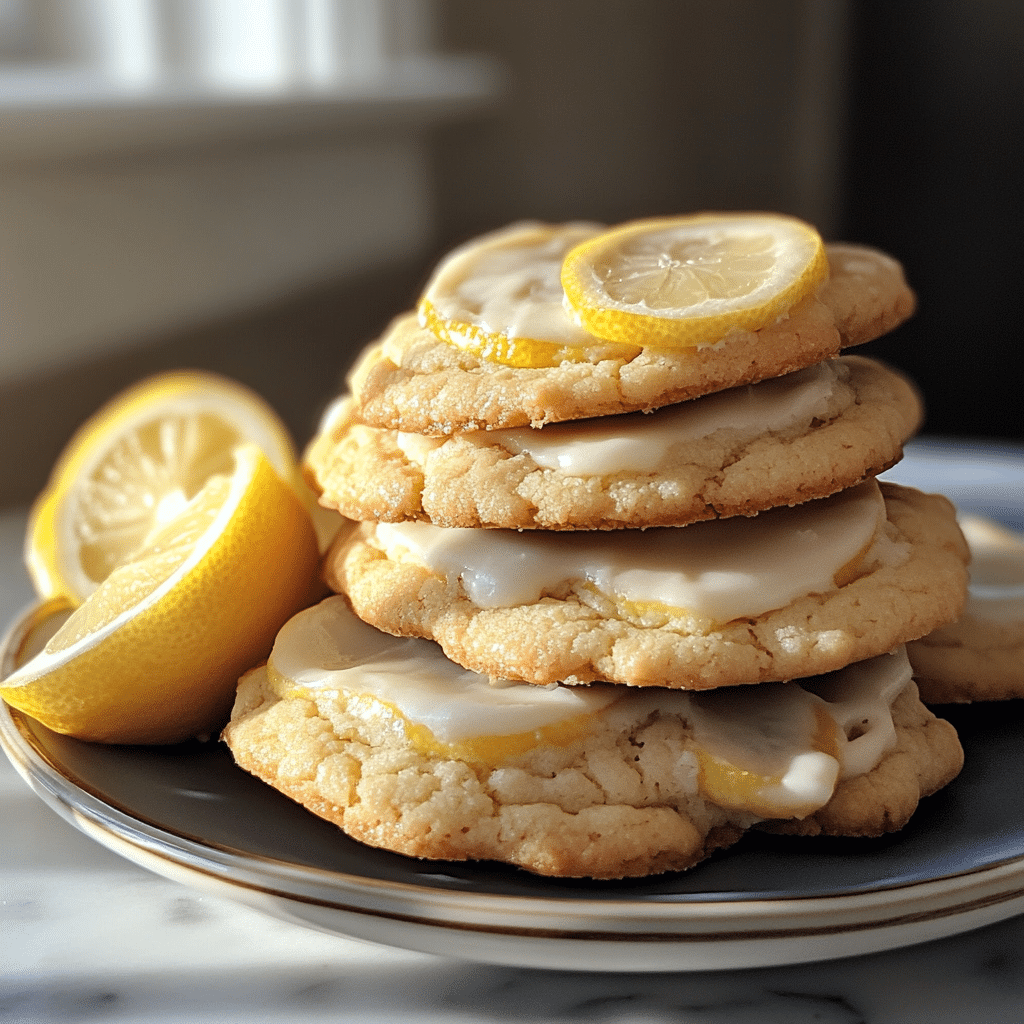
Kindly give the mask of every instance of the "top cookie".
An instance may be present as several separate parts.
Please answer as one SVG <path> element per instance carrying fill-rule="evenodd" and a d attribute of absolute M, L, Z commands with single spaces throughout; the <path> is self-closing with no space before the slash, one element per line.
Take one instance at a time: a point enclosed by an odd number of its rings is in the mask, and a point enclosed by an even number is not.
<path fill-rule="evenodd" d="M 782 318 L 756 331 L 736 330 L 717 343 L 685 348 L 634 348 L 603 343 L 594 350 L 594 361 L 566 361 L 554 366 L 511 366 L 484 358 L 440 340 L 411 313 L 397 318 L 379 340 L 367 348 L 357 361 L 348 380 L 360 421 L 372 426 L 438 436 L 469 430 L 525 426 L 651 409 L 742 384 L 752 383 L 800 369 L 836 355 L 842 348 L 867 342 L 889 331 L 910 316 L 916 303 L 898 262 L 882 252 L 862 246 L 832 245 L 826 247 L 832 276 L 815 293 L 801 300 Z"/>

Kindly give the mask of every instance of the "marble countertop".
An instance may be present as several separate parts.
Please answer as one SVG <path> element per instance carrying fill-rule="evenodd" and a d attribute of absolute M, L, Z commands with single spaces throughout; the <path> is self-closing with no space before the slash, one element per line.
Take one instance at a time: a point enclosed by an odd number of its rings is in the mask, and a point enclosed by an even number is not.
<path fill-rule="evenodd" d="M 788 967 L 673 974 L 567 972 L 478 965 L 313 932 L 148 873 L 92 841 L 43 805 L 7 762 L 0 758 L 0 810 L 4 837 L 0 866 L 0 1021 L 249 1022 L 379 1021 L 544 1022 L 753 1024 L 962 1022 L 1020 1022 L 1024 990 L 1024 916 L 956 936 L 886 953 Z M 0 621 L 9 621 L 33 596 L 20 562 L 24 512 L 0 514 Z"/>

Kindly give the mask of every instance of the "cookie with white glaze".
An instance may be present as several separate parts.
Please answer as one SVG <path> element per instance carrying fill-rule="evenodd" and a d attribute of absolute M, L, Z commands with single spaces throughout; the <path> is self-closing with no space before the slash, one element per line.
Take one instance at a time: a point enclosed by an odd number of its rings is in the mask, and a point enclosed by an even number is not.
<path fill-rule="evenodd" d="M 713 769 L 722 747 L 708 741 L 695 716 L 720 703 L 720 694 L 687 695 L 676 691 L 626 691 L 585 719 L 583 727 L 561 741 L 533 738 L 527 749 L 491 756 L 485 743 L 468 751 L 425 742 L 401 712 L 332 681 L 319 686 L 314 672 L 303 673 L 303 686 L 275 685 L 265 666 L 243 677 L 232 716 L 223 736 L 239 765 L 363 843 L 418 858 L 502 861 L 542 875 L 612 879 L 690 868 L 718 848 L 729 846 L 754 824 L 843 835 L 876 835 L 903 827 L 920 800 L 950 782 L 961 768 L 962 752 L 954 730 L 920 704 L 907 661 L 886 657 L 883 703 L 840 697 L 841 705 L 827 703 L 850 688 L 845 672 L 825 684 L 825 701 L 813 696 L 812 721 L 823 713 L 836 739 L 821 735 L 808 750 L 831 744 L 832 754 L 804 753 L 787 764 L 814 760 L 815 768 L 765 796 L 744 777 L 737 786 Z M 785 712 L 810 710 L 810 701 L 795 699 L 795 683 L 743 689 L 753 704 L 786 698 Z M 778 801 L 811 800 L 813 818 L 796 809 L 767 819 Z M 741 728 L 735 741 L 741 751 L 759 731 Z M 725 709 L 719 728 L 751 709 Z"/>
<path fill-rule="evenodd" d="M 447 530 L 423 524 L 361 524 L 329 552 L 325 566 L 329 586 L 347 596 L 359 617 L 389 633 L 434 638 L 452 660 L 481 673 L 540 684 L 602 680 L 631 685 L 699 689 L 797 677 L 830 671 L 917 638 L 958 617 L 966 594 L 968 550 L 947 499 L 872 481 L 833 497 L 757 515 L 663 529 L 592 532 Z M 430 548 L 428 557 L 414 551 L 421 538 Z M 611 584 L 594 584 L 607 565 Z"/>
<path fill-rule="evenodd" d="M 782 375 L 837 355 L 842 348 L 867 342 L 894 328 L 912 314 L 916 301 L 897 260 L 868 246 L 827 246 L 832 276 L 816 293 L 798 303 L 780 320 L 755 332 L 737 331 L 715 344 L 683 349 L 629 349 L 620 357 L 609 356 L 607 343 L 596 349 L 596 361 L 565 362 L 551 367 L 514 367 L 492 362 L 439 340 L 410 313 L 396 319 L 383 336 L 361 354 L 347 379 L 361 422 L 377 427 L 440 436 L 468 430 L 527 426 L 651 409 L 733 387 Z"/>
<path fill-rule="evenodd" d="M 920 679 L 922 697 L 929 703 L 960 703 L 1024 698 L 1024 537 L 980 516 L 964 516 L 960 524 L 972 552 L 969 594 L 960 618 L 908 645 L 908 652 Z"/>
<path fill-rule="evenodd" d="M 701 520 L 751 513 L 826 496 L 887 469 L 901 457 L 903 443 L 919 428 L 922 409 L 916 391 L 904 377 L 872 360 L 846 355 L 785 376 L 642 413 L 529 428 L 469 432 L 436 439 L 368 426 L 356 420 L 351 399 L 335 407 L 305 454 L 306 469 L 324 504 L 353 519 L 393 522 L 416 519 L 442 526 L 561 530 L 683 525 Z"/>

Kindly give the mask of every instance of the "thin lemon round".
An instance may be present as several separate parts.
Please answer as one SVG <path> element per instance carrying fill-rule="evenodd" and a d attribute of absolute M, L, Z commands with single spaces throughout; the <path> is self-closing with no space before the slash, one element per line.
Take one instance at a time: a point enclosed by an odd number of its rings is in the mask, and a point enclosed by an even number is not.
<path fill-rule="evenodd" d="M 682 348 L 714 344 L 736 329 L 755 331 L 774 322 L 828 278 L 828 264 L 822 239 L 813 227 L 793 217 L 767 213 L 712 213 L 632 221 L 586 240 L 566 254 L 560 275 L 566 299 L 580 325 L 596 336 L 612 342 L 656 348 Z"/>
<path fill-rule="evenodd" d="M 277 631 L 290 616 L 314 599 L 319 557 L 316 535 L 304 506 L 255 445 L 245 443 L 234 451 L 230 473 L 212 475 L 194 498 L 150 538 L 148 545 L 119 567 L 73 612 L 38 652 L 0 683 L 0 697 L 51 729 L 88 740 L 112 743 L 167 744 L 216 731 L 227 720 L 239 675 L 267 657 Z"/>
<path fill-rule="evenodd" d="M 174 371 L 147 378 L 114 398 L 78 428 L 54 466 L 47 485 L 31 509 L 25 544 L 25 560 L 37 593 L 43 598 L 62 595 L 77 603 L 93 592 L 115 567 L 125 562 L 202 487 L 212 474 L 229 470 L 232 450 L 242 441 L 255 441 L 284 479 L 298 480 L 296 452 L 286 428 L 269 404 L 245 386 L 214 374 L 195 371 Z"/>
<path fill-rule="evenodd" d="M 600 231 L 602 226 L 585 222 L 552 225 L 524 221 L 477 238 L 452 252 L 438 264 L 418 303 L 419 322 L 439 340 L 486 361 L 517 367 L 551 367 L 566 362 L 596 361 L 606 358 L 631 358 L 638 350 L 609 345 L 579 327 L 565 309 L 560 276 L 563 258 L 574 245 Z"/>

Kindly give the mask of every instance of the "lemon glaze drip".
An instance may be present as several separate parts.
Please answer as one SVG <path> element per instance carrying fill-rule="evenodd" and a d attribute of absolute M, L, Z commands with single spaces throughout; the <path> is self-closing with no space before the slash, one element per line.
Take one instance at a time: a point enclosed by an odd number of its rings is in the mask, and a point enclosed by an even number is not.
<path fill-rule="evenodd" d="M 731 809 L 748 811 L 765 818 L 779 815 L 781 808 L 794 817 L 812 813 L 821 806 L 821 794 L 827 788 L 830 792 L 838 779 L 841 767 L 841 755 L 837 725 L 824 706 L 816 705 L 810 709 L 815 722 L 810 742 L 811 749 L 798 754 L 791 759 L 784 772 L 768 775 L 743 767 L 702 747 L 697 747 L 698 786 L 702 793 L 719 806 Z"/>
<path fill-rule="evenodd" d="M 543 596 L 576 584 L 589 583 L 611 600 L 663 607 L 719 623 L 755 616 L 786 605 L 803 595 L 835 591 L 837 573 L 843 573 L 871 547 L 885 519 L 885 505 L 876 482 L 869 481 L 834 496 L 791 508 L 773 509 L 752 517 L 736 517 L 677 528 L 652 528 L 645 531 L 574 532 L 564 533 L 444 528 L 425 523 L 376 524 L 367 528 L 366 538 L 395 560 L 412 559 L 445 579 L 459 579 L 473 603 L 482 608 L 511 607 L 535 603 Z"/>
<path fill-rule="evenodd" d="M 292 618 L 278 634 L 268 666 L 290 685 L 310 691 L 320 688 L 372 694 L 378 701 L 395 706 L 406 718 L 429 729 L 438 742 L 456 744 L 482 736 L 528 733 L 600 710 L 620 697 L 617 689 L 606 685 L 573 688 L 494 683 L 486 676 L 461 668 L 447 659 L 436 644 L 416 638 L 397 638 L 381 632 L 355 618 L 342 597 L 332 597 Z"/>
<path fill-rule="evenodd" d="M 594 731 L 597 712 L 580 714 L 529 730 L 515 733 L 471 736 L 456 740 L 440 740 L 429 727 L 408 717 L 398 703 L 380 698 L 370 693 L 339 687 L 337 691 L 346 695 L 348 709 L 361 718 L 390 719 L 416 751 L 423 755 L 468 762 L 494 768 L 539 746 L 563 747 L 583 739 Z M 317 685 L 297 685 L 268 663 L 267 672 L 272 688 L 282 698 L 316 700 Z"/>
<path fill-rule="evenodd" d="M 829 800 L 837 780 L 869 771 L 895 742 L 891 702 L 911 680 L 910 667 L 903 650 L 799 683 L 770 683 L 697 693 L 653 688 L 636 690 L 602 685 L 587 687 L 535 687 L 524 684 L 491 685 L 480 676 L 474 697 L 486 705 L 483 715 L 464 705 L 466 671 L 436 655 L 436 646 L 425 640 L 398 640 L 399 647 L 417 654 L 399 662 L 374 656 L 395 646 L 397 640 L 356 620 L 342 598 L 333 597 L 297 615 L 282 629 L 266 670 L 276 694 L 314 699 L 336 692 L 345 693 L 349 711 L 361 717 L 389 721 L 420 754 L 456 759 L 495 768 L 539 746 L 565 746 L 587 739 L 611 714 L 616 727 L 634 728 L 656 715 L 678 715 L 691 735 L 685 749 L 698 760 L 698 786 L 710 801 L 762 817 L 783 817 L 809 813 Z"/>
<path fill-rule="evenodd" d="M 587 336 L 587 341 L 557 342 L 489 331 L 481 325 L 445 319 L 427 299 L 420 301 L 417 311 L 420 324 L 439 340 L 456 348 L 470 352 L 483 360 L 520 368 L 539 367 L 554 367 L 566 362 L 587 362 L 602 358 L 632 358 L 641 351 L 638 347 L 618 346 Z"/>

